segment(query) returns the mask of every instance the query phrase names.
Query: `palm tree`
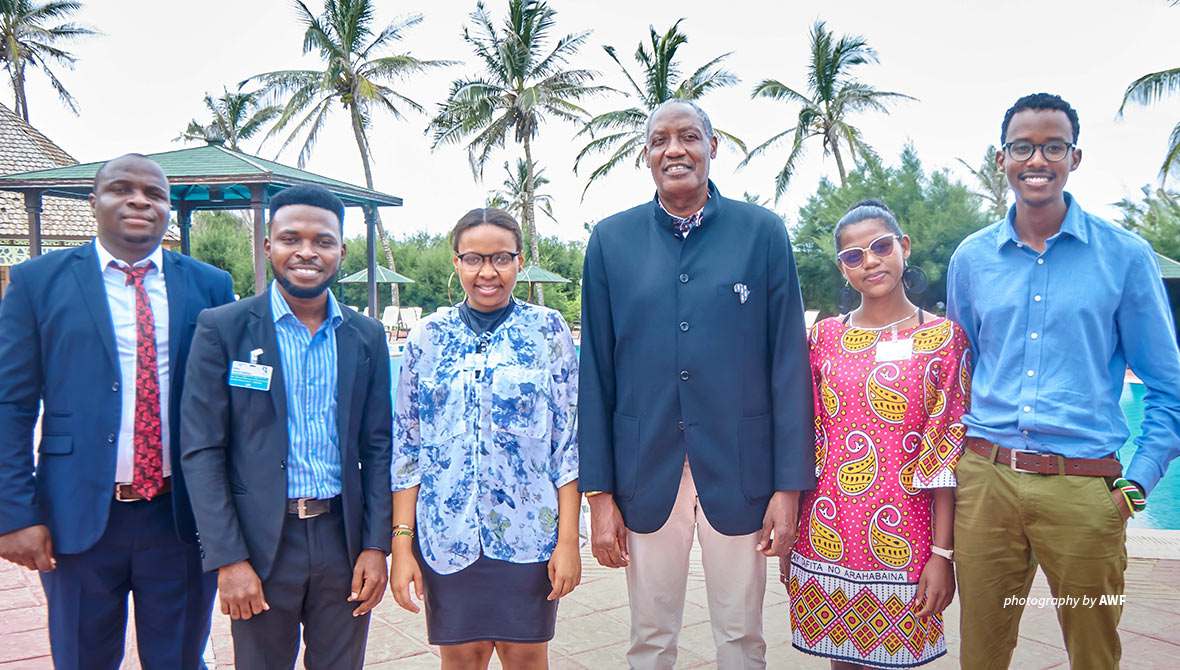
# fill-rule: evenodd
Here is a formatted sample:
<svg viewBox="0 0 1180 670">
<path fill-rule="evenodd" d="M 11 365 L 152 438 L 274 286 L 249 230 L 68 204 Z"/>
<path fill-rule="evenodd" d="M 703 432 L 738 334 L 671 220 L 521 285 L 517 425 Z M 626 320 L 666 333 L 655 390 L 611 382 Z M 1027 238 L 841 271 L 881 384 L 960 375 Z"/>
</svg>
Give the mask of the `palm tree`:
<svg viewBox="0 0 1180 670">
<path fill-rule="evenodd" d="M 503 188 L 493 191 L 487 201 L 489 207 L 497 207 L 522 218 L 527 196 L 528 168 L 526 161 L 518 158 L 514 170 L 507 161 L 503 165 L 507 176 L 503 183 Z M 539 193 L 539 189 L 551 182 L 544 174 L 544 168 L 535 169 L 533 180 L 534 190 L 533 199 L 534 205 L 556 223 L 556 219 L 553 213 L 551 195 Z"/>
<path fill-rule="evenodd" d="M 586 41 L 589 32 L 566 35 L 548 49 L 549 35 L 555 25 L 555 11 L 543 0 L 508 0 L 508 16 L 501 30 L 495 27 L 481 0 L 471 15 L 473 27 L 464 26 L 463 37 L 484 67 L 484 74 L 456 80 L 429 127 L 433 132 L 432 150 L 471 138 L 466 147 L 474 177 L 480 180 L 483 167 L 493 150 L 503 147 L 510 133 L 515 142 L 523 145 L 526 172 L 523 223 L 529 237 L 532 261 L 539 263 L 538 240 L 535 227 L 534 202 L 536 171 L 532 155 L 532 143 L 542 123 L 549 117 L 580 123 L 587 113 L 575 103 L 580 99 L 603 91 L 605 87 L 590 85 L 595 73 L 584 69 L 565 69 L 566 63 Z M 543 293 L 537 290 L 538 303 L 544 304 Z"/>
<path fill-rule="evenodd" d="M 1149 105 L 1172 93 L 1180 91 L 1180 68 L 1173 68 L 1142 76 L 1130 84 L 1124 94 L 1117 116 L 1121 117 L 1128 102 L 1132 102 L 1142 105 Z M 1160 170 L 1161 186 L 1170 173 L 1180 174 L 1180 123 L 1177 123 L 1170 134 L 1164 160 Z"/>
<path fill-rule="evenodd" d="M 915 99 L 899 93 L 880 91 L 853 78 L 850 71 L 858 65 L 878 62 L 877 55 L 861 35 L 844 35 L 837 38 L 826 29 L 825 21 L 817 21 L 810 30 L 811 56 L 806 83 L 807 96 L 773 79 L 762 80 L 752 91 L 751 98 L 762 97 L 800 104 L 800 109 L 794 126 L 774 136 L 751 151 L 738 167 L 743 166 L 788 136 L 792 138 L 791 149 L 784 164 L 775 179 L 775 199 L 781 197 L 794 173 L 796 162 L 805 150 L 804 142 L 811 137 L 821 137 L 825 156 L 831 154 L 835 159 L 842 186 L 846 181 L 846 171 L 840 147 L 841 141 L 846 144 L 851 157 L 872 152 L 859 130 L 848 122 L 848 117 L 855 112 L 870 110 L 888 113 L 884 104 L 892 99 Z"/>
<path fill-rule="evenodd" d="M 241 151 L 240 142 L 249 139 L 259 132 L 264 124 L 278 116 L 280 109 L 277 105 L 259 105 L 257 92 L 249 93 L 233 93 L 223 90 L 223 95 L 214 100 L 209 92 L 205 94 L 204 103 L 210 114 L 209 124 L 202 124 L 194 118 L 174 141 L 202 141 L 208 144 L 223 145 L 235 151 Z"/>
<path fill-rule="evenodd" d="M 650 48 L 641 41 L 633 57 L 640 66 L 642 84 L 631 74 L 619 59 L 613 46 L 602 47 L 618 66 L 630 85 L 628 96 L 635 104 L 627 108 L 612 111 L 593 117 L 579 134 L 587 132 L 593 137 L 597 132 L 609 133 L 591 140 L 576 157 L 574 169 L 576 173 L 582 160 L 590 155 L 610 154 L 606 161 L 590 173 L 583 195 L 595 180 L 604 176 L 625 159 L 632 159 L 636 168 L 642 162 L 647 116 L 663 102 L 669 99 L 697 100 L 711 90 L 736 84 L 741 81 L 735 74 L 720 68 L 721 64 L 732 52 L 719 55 L 698 68 L 688 78 L 680 78 L 680 65 L 676 59 L 676 52 L 688 39 L 679 29 L 681 18 L 661 36 L 649 25 Z M 746 147 L 739 138 L 717 128 L 716 133 L 746 153 Z"/>
<path fill-rule="evenodd" d="M 375 34 L 373 28 L 375 4 L 372 0 L 325 0 L 323 13 L 317 17 L 302 0 L 295 0 L 299 20 L 306 26 L 302 53 L 318 52 L 324 64 L 323 70 L 283 70 L 256 75 L 241 83 L 258 82 L 266 102 L 281 103 L 282 109 L 266 138 L 278 134 L 295 121 L 294 127 L 279 149 L 279 154 L 302 134 L 303 140 L 298 157 L 298 167 L 304 166 L 335 103 L 339 103 L 347 112 L 363 167 L 366 187 L 374 188 L 371 165 L 372 154 L 367 135 L 375 112 L 385 111 L 400 121 L 403 108 L 421 112 L 421 105 L 393 89 L 389 83 L 437 67 L 451 65 L 451 61 L 423 60 L 407 54 L 380 56 L 376 55 L 393 42 L 401 39 L 404 32 L 422 21 L 422 16 L 417 14 L 394 20 Z M 374 208 L 372 212 L 389 267 L 396 270 L 387 235 L 378 213 Z M 393 304 L 399 304 L 398 286 L 393 286 Z"/>
<path fill-rule="evenodd" d="M 78 114 L 78 104 L 49 66 L 55 62 L 72 70 L 77 57 L 57 45 L 99 33 L 89 28 L 68 21 L 52 25 L 46 25 L 65 19 L 83 7 L 81 2 L 53 0 L 39 4 L 30 0 L 0 0 L 0 59 L 8 75 L 15 97 L 14 112 L 27 122 L 29 118 L 28 105 L 25 88 L 27 67 L 41 68 L 61 100 L 74 114 Z"/>
<path fill-rule="evenodd" d="M 1008 211 L 1007 198 L 1009 187 L 1006 176 L 999 168 L 996 162 L 996 155 L 997 151 L 994 145 L 989 145 L 979 168 L 975 168 L 960 158 L 956 158 L 976 179 L 982 191 L 970 191 L 990 204 L 989 209 L 990 214 L 993 219 L 1001 219 L 1005 217 Z"/>
</svg>

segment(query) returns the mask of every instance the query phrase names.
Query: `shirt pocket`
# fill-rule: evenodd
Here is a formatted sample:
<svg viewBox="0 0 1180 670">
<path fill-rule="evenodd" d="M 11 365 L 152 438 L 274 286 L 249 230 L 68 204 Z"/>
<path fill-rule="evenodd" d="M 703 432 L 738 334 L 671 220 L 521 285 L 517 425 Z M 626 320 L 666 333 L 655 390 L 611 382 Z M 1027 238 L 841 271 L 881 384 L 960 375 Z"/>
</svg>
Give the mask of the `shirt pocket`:
<svg viewBox="0 0 1180 670">
<path fill-rule="evenodd" d="M 419 383 L 418 410 L 419 430 L 422 442 L 426 445 L 439 445 L 467 432 L 469 424 L 465 382 L 462 374 L 456 373 L 432 379 L 420 378 Z"/>
<path fill-rule="evenodd" d="M 549 403 L 550 377 L 548 371 L 527 369 L 516 367 L 499 367 L 493 372 L 491 420 L 493 429 L 521 436 L 537 439 L 544 439 L 550 431 L 550 412 Z"/>
</svg>

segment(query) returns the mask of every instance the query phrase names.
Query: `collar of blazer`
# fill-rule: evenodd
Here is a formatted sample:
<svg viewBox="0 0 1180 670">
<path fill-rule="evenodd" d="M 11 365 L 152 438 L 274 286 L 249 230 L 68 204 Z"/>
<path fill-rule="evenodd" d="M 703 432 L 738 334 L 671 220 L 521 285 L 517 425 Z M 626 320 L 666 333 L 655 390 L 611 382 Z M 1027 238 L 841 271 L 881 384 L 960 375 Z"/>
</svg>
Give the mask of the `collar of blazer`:
<svg viewBox="0 0 1180 670">
<path fill-rule="evenodd" d="M 701 222 L 702 227 L 714 220 L 722 208 L 721 197 L 715 185 L 710 178 L 708 182 L 709 197 L 705 205 Z M 650 205 L 654 221 L 660 226 L 667 228 L 671 232 L 678 232 L 673 224 L 671 216 L 662 206 L 659 201 L 658 192 L 653 198 Z"/>
<path fill-rule="evenodd" d="M 269 393 L 277 416 L 286 417 L 288 409 L 281 360 L 271 307 L 271 296 L 269 289 L 261 295 L 245 299 L 251 301 L 248 327 L 252 340 L 251 346 L 246 349 L 261 348 L 264 352 L 259 356 L 258 363 L 272 366 L 273 370 Z M 337 362 L 337 423 L 341 449 L 344 445 L 343 437 L 348 434 L 352 393 L 356 378 L 357 367 L 362 355 L 363 341 L 353 321 L 360 316 L 348 309 L 341 309 L 343 321 L 336 330 Z"/>
</svg>

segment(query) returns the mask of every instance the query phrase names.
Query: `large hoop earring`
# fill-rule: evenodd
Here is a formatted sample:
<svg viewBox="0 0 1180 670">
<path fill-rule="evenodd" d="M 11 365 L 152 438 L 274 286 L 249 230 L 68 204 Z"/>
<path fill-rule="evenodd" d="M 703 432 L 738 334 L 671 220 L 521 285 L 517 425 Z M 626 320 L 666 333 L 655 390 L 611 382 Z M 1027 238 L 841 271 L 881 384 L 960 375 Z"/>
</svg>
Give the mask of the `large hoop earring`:
<svg viewBox="0 0 1180 670">
<path fill-rule="evenodd" d="M 926 289 L 929 283 L 927 274 L 919 267 L 915 265 L 906 265 L 902 275 L 902 282 L 904 287 L 909 293 L 916 294 L 922 294 Z"/>
<path fill-rule="evenodd" d="M 837 298 L 837 308 L 840 314 L 847 314 L 852 310 L 856 292 L 851 288 L 850 283 L 846 280 L 845 284 L 840 291 Z"/>
</svg>

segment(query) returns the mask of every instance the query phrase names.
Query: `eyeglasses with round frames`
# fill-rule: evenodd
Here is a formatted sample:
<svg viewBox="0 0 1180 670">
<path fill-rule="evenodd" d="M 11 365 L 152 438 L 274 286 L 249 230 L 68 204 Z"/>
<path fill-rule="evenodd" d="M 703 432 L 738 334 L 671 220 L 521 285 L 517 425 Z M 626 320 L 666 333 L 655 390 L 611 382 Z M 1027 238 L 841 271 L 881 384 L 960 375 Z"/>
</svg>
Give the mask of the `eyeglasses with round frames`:
<svg viewBox="0 0 1180 670">
<path fill-rule="evenodd" d="M 1021 140 L 1003 144 L 1003 148 L 1011 159 L 1018 162 L 1024 162 L 1030 160 L 1035 152 L 1039 148 L 1045 160 L 1049 162 L 1059 162 L 1065 159 L 1070 149 L 1075 147 L 1073 143 L 1056 140 L 1043 143 L 1034 143 Z"/>
<path fill-rule="evenodd" d="M 512 252 L 503 251 L 490 254 L 480 254 L 473 252 L 469 252 L 456 255 L 464 269 L 473 271 L 478 270 L 483 266 L 485 260 L 490 261 L 494 269 L 499 270 L 509 269 L 521 252 Z"/>
<path fill-rule="evenodd" d="M 901 240 L 900 236 L 891 233 L 887 233 L 873 240 L 867 248 L 853 247 L 846 248 L 837 253 L 837 260 L 847 268 L 852 269 L 860 267 L 866 259 L 866 254 L 870 252 L 879 259 L 892 255 L 895 246 L 894 240 Z"/>
</svg>

